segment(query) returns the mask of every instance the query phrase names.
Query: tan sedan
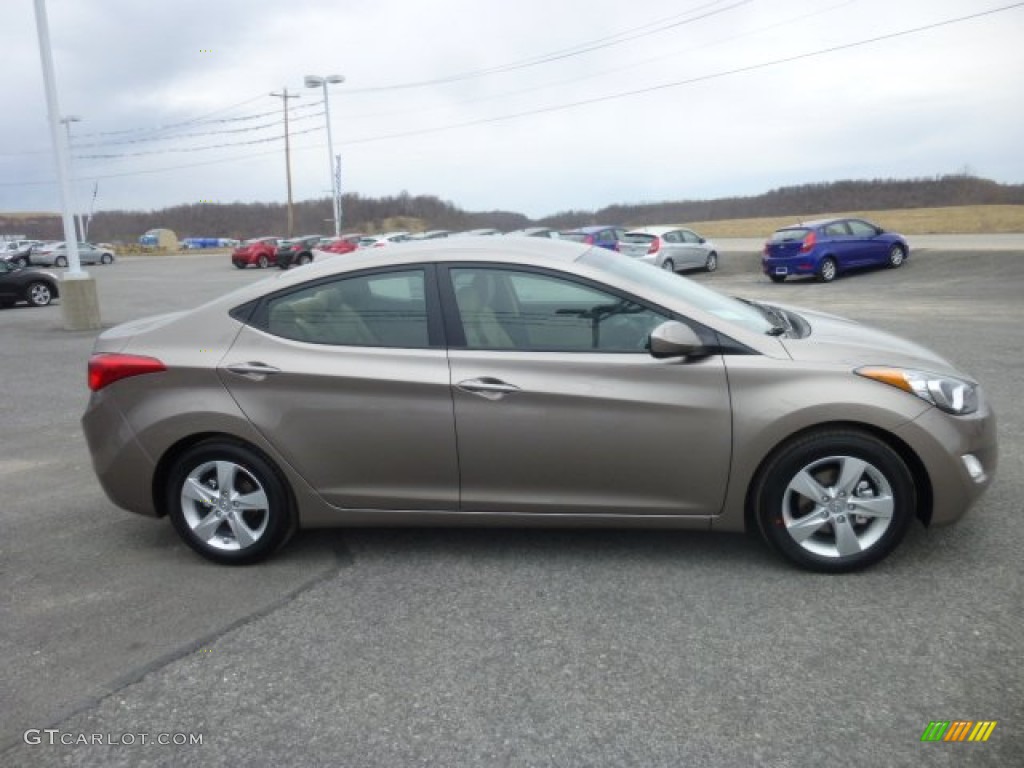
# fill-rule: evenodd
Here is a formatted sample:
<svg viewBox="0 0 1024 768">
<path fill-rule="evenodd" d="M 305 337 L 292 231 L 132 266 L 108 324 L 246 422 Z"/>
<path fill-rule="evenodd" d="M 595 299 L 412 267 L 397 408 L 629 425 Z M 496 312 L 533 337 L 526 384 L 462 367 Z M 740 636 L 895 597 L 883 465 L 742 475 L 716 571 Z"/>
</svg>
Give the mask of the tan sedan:
<svg viewBox="0 0 1024 768">
<path fill-rule="evenodd" d="M 599 526 L 741 531 L 756 527 L 774 548 L 802 567 L 841 572 L 873 564 L 893 550 L 915 518 L 927 524 L 948 524 L 961 517 L 991 482 L 997 459 L 995 419 L 978 384 L 947 361 L 914 343 L 835 316 L 738 300 L 609 250 L 576 243 L 512 237 L 450 239 L 354 254 L 256 283 L 192 311 L 132 322 L 101 334 L 89 364 L 90 403 L 82 420 L 97 475 L 111 500 L 130 511 L 169 518 L 185 541 L 199 553 L 220 563 L 250 563 L 273 553 L 298 528 L 371 525 Z"/>
</svg>

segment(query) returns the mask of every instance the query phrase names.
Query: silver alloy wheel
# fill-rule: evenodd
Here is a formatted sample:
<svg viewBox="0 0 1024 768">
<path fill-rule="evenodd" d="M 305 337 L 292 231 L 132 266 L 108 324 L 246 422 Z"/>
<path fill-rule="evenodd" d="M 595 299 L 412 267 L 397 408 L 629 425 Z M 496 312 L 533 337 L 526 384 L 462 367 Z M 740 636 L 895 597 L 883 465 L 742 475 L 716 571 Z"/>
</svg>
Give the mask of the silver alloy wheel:
<svg viewBox="0 0 1024 768">
<path fill-rule="evenodd" d="M 52 300 L 52 292 L 49 286 L 41 282 L 35 282 L 30 285 L 28 289 L 28 301 L 34 306 L 47 306 Z"/>
<path fill-rule="evenodd" d="M 181 489 L 180 500 L 183 517 L 193 534 L 211 548 L 223 551 L 242 551 L 256 544 L 266 532 L 270 518 L 269 501 L 266 491 L 253 474 L 235 462 L 220 460 L 201 463 L 187 475 Z"/>
<path fill-rule="evenodd" d="M 824 260 L 821 265 L 821 278 L 823 282 L 831 282 L 836 276 L 837 270 L 835 261 L 830 257 Z"/>
<path fill-rule="evenodd" d="M 102 253 L 100 260 L 101 265 L 107 265 L 111 264 L 113 260 L 113 256 L 108 253 Z"/>
<path fill-rule="evenodd" d="M 668 271 L 675 272 L 675 267 L 674 262 L 670 259 L 666 259 L 662 264 L 662 268 Z"/>
<path fill-rule="evenodd" d="M 260 269 L 266 269 L 269 263 L 268 259 L 265 255 L 261 255 L 258 260 L 258 265 Z"/>
<path fill-rule="evenodd" d="M 850 456 L 828 456 L 806 465 L 788 483 L 782 499 L 782 517 L 785 530 L 795 543 L 812 554 L 828 558 L 850 557 L 869 550 L 883 537 L 892 522 L 895 506 L 895 501 L 890 482 L 878 468 L 863 459 Z"/>
<path fill-rule="evenodd" d="M 303 254 L 299 256 L 297 263 L 300 266 L 310 263 L 312 260 L 312 256 L 308 254 Z"/>
<path fill-rule="evenodd" d="M 713 252 L 708 255 L 706 260 L 705 267 L 706 271 L 711 272 L 715 271 L 717 268 L 717 254 Z"/>
<path fill-rule="evenodd" d="M 66 257 L 62 256 L 55 257 L 54 265 L 57 267 L 67 267 L 67 261 Z"/>
<path fill-rule="evenodd" d="M 889 255 L 889 263 L 891 267 L 896 268 L 902 265 L 904 258 L 904 253 L 902 248 L 898 245 L 894 245 L 890 250 Z"/>
</svg>

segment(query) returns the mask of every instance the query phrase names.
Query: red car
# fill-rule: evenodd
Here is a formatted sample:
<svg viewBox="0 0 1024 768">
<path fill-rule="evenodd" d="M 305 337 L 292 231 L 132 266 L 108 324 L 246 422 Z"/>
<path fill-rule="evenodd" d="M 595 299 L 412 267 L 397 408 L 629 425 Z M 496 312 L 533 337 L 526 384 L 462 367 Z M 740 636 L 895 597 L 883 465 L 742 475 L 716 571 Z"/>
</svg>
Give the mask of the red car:
<svg viewBox="0 0 1024 768">
<path fill-rule="evenodd" d="M 364 236 L 359 233 L 351 233 L 335 238 L 330 238 L 328 242 L 317 247 L 317 250 L 338 254 L 343 254 L 351 252 L 358 248 L 358 241 Z"/>
<path fill-rule="evenodd" d="M 263 237 L 245 241 L 232 252 L 231 260 L 235 267 L 243 269 L 251 265 L 255 265 L 262 269 L 276 263 L 279 238 L 275 237 Z"/>
</svg>

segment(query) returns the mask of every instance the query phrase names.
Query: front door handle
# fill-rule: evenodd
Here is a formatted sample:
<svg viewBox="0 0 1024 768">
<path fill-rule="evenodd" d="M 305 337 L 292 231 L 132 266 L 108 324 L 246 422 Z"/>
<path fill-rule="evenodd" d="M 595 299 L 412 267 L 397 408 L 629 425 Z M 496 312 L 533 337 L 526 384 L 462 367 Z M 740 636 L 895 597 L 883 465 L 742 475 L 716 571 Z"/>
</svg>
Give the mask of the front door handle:
<svg viewBox="0 0 1024 768">
<path fill-rule="evenodd" d="M 261 382 L 268 375 L 280 373 L 282 369 L 259 362 L 245 362 L 226 366 L 227 370 L 233 373 L 244 376 Z"/>
<path fill-rule="evenodd" d="M 460 390 L 483 397 L 490 400 L 499 400 L 507 394 L 511 394 L 520 391 L 519 387 L 491 377 L 483 377 L 460 382 L 455 386 Z"/>
</svg>

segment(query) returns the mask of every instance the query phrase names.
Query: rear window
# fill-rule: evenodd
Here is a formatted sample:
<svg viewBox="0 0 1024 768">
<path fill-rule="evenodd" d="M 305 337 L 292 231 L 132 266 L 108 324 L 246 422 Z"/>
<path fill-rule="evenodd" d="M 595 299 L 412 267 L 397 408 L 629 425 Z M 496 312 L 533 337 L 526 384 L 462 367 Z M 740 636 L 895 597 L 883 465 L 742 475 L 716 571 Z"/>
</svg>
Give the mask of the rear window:
<svg viewBox="0 0 1024 768">
<path fill-rule="evenodd" d="M 560 238 L 576 242 L 585 242 L 587 235 L 583 233 L 575 232 L 560 232 Z"/>
<path fill-rule="evenodd" d="M 644 233 L 628 233 L 622 237 L 622 242 L 629 244 L 649 244 L 657 238 L 653 235 Z"/>
<path fill-rule="evenodd" d="M 802 227 L 800 228 L 786 228 L 778 230 L 771 235 L 771 242 L 789 242 L 802 240 L 811 230 Z"/>
</svg>

